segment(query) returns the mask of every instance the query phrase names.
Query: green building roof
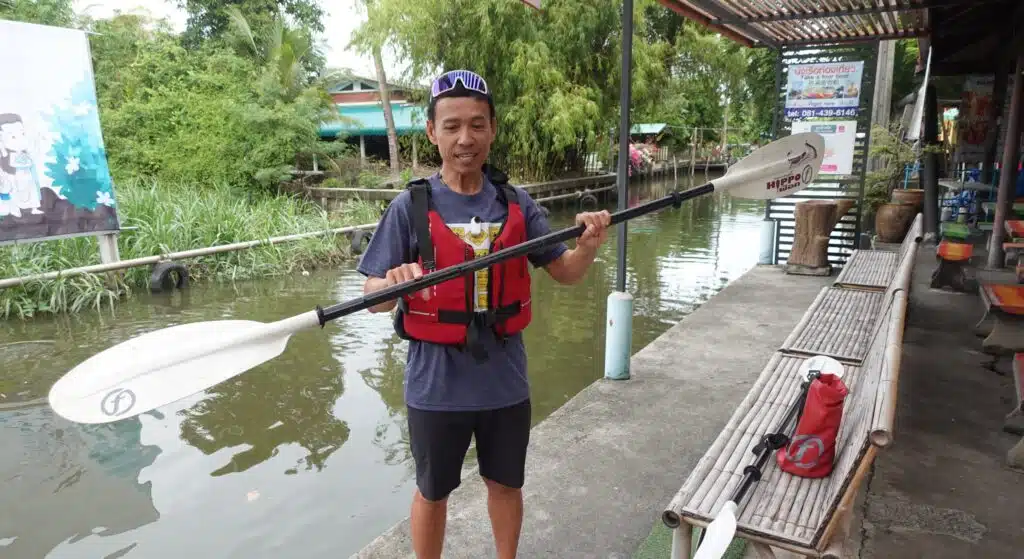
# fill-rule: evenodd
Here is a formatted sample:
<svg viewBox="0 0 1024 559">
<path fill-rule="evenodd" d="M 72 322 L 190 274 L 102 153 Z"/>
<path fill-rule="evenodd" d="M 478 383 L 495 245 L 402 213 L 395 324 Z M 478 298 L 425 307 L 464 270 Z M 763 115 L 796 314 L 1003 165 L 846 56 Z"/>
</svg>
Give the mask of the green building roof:
<svg viewBox="0 0 1024 559">
<path fill-rule="evenodd" d="M 643 123 L 641 124 L 636 124 L 631 127 L 630 135 L 641 135 L 658 134 L 662 132 L 668 124 L 666 123 Z"/>
<path fill-rule="evenodd" d="M 340 115 L 353 120 L 355 124 L 350 124 L 337 121 L 322 124 L 319 131 L 321 138 L 333 138 L 340 134 L 347 134 L 353 136 L 382 136 L 387 134 L 383 108 L 378 104 L 366 104 L 364 105 L 341 105 L 337 107 Z M 426 112 L 423 107 L 395 101 L 391 106 L 397 134 L 421 133 L 425 132 Z"/>
</svg>

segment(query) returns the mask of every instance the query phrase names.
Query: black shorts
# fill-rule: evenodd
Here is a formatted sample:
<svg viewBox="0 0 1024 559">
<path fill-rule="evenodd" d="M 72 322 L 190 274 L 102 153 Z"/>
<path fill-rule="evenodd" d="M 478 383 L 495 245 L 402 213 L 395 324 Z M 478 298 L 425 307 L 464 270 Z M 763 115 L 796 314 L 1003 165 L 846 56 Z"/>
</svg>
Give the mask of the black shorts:
<svg viewBox="0 0 1024 559">
<path fill-rule="evenodd" d="M 521 488 L 524 483 L 525 462 L 531 423 L 531 403 L 528 399 L 521 403 L 500 409 L 481 411 L 430 411 L 408 407 L 408 422 L 412 455 L 416 465 L 417 487 L 427 500 L 438 501 L 447 497 L 461 482 L 461 469 L 473 435 L 476 439 L 476 450 L 480 476 L 511 488 Z"/>
</svg>

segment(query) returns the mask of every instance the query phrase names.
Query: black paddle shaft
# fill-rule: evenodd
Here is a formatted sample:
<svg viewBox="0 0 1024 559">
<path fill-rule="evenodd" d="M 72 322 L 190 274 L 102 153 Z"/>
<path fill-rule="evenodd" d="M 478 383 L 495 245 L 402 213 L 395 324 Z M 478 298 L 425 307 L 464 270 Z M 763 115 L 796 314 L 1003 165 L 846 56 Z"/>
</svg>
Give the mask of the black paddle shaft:
<svg viewBox="0 0 1024 559">
<path fill-rule="evenodd" d="M 585 225 L 578 225 L 539 237 L 457 265 L 447 267 L 424 275 L 419 278 L 391 286 L 356 299 L 324 308 L 316 307 L 321 327 L 330 321 L 418 291 L 437 284 L 487 268 L 508 259 L 525 255 L 538 249 L 580 236 L 586 229 Z M 611 214 L 611 224 L 613 225 L 671 206 L 678 208 L 683 201 L 713 192 L 714 184 L 709 182 L 701 186 L 683 191 L 675 191 L 661 198 Z"/>
</svg>

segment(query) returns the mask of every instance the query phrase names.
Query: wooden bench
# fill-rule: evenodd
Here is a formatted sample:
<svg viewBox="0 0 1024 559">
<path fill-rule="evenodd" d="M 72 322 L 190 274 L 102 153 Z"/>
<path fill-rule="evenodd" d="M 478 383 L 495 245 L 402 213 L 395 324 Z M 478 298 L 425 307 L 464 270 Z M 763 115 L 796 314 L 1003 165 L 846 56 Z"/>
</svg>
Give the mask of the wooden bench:
<svg viewBox="0 0 1024 559">
<path fill-rule="evenodd" d="M 908 251 L 914 252 L 922 239 L 923 231 L 923 214 L 918 213 L 903 240 L 898 251 L 880 250 L 855 250 L 847 261 L 834 283 L 838 287 L 875 290 L 880 291 L 885 290 L 895 275 L 900 262 Z"/>
<path fill-rule="evenodd" d="M 1014 407 L 1007 415 L 1004 422 L 1004 431 L 1017 435 L 1024 436 L 1024 352 L 1015 354 L 1013 361 L 1012 372 L 1014 383 Z"/>
<path fill-rule="evenodd" d="M 979 292 L 985 313 L 975 327 L 975 333 L 985 338 L 981 346 L 984 352 L 997 356 L 1024 352 L 1024 285 L 980 283 Z"/>
<path fill-rule="evenodd" d="M 841 558 L 848 541 L 854 501 L 878 450 L 891 444 L 908 293 L 902 289 L 895 289 L 871 335 L 863 365 L 845 364 L 844 382 L 849 390 L 837 439 L 834 469 L 828 477 L 817 479 L 803 478 L 783 472 L 775 463 L 774 455 L 766 465 L 762 477 L 739 505 L 736 536 L 747 540 L 762 557 L 775 557 L 773 549 L 782 549 L 807 557 Z M 798 392 L 800 380 L 795 373 L 805 358 L 777 350 L 760 373 L 753 387 L 663 512 L 662 520 L 673 532 L 672 559 L 685 559 L 691 556 L 693 527 L 707 527 L 743 479 L 744 468 L 756 458 L 750 449 L 777 424 Z"/>
<path fill-rule="evenodd" d="M 976 288 L 965 274 L 965 265 L 969 264 L 973 254 L 973 245 L 943 239 L 936 249 L 936 257 L 938 261 L 938 265 L 932 275 L 930 287 L 940 289 L 947 286 L 956 291 L 963 292 L 974 291 Z"/>
</svg>

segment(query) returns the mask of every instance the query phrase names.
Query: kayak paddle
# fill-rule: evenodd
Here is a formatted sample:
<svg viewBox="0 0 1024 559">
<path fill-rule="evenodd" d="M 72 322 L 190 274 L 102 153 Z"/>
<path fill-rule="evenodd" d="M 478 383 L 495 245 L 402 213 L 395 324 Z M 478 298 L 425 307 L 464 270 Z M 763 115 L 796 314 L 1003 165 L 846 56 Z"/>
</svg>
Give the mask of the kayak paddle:
<svg viewBox="0 0 1024 559">
<path fill-rule="evenodd" d="M 744 477 L 735 493 L 723 506 L 712 522 L 702 531 L 694 559 L 719 559 L 723 557 L 735 535 L 738 521 L 737 516 L 738 506 L 749 489 L 762 477 L 764 468 L 771 454 L 788 444 L 790 438 L 787 432 L 792 421 L 794 430 L 799 421 L 799 416 L 803 408 L 810 385 L 815 379 L 824 374 L 831 374 L 841 379 L 844 373 L 843 365 L 832 357 L 818 355 L 804 360 L 796 373 L 802 382 L 798 397 L 794 400 L 782 421 L 773 433 L 766 434 L 752 450 L 758 456 L 755 461 L 744 469 Z"/>
<path fill-rule="evenodd" d="M 435 271 L 416 279 L 389 287 L 352 300 L 269 323 L 246 320 L 217 320 L 178 325 L 147 333 L 125 341 L 87 359 L 68 372 L 51 387 L 47 400 L 57 414 L 69 420 L 84 424 L 107 423 L 139 415 L 203 391 L 280 355 L 293 334 L 304 329 L 323 326 L 328 322 L 554 244 L 578 237 L 585 231 L 585 225 L 577 225 L 512 246 L 464 263 Z M 683 191 L 677 190 L 664 197 L 611 214 L 611 223 L 616 224 L 670 206 L 679 207 L 683 201 L 714 192 L 727 192 L 740 198 L 755 199 L 774 199 L 794 193 L 808 186 L 817 176 L 824 154 L 824 139 L 820 134 L 807 132 L 788 136 L 759 149 L 730 168 L 725 175 L 701 186 Z"/>
</svg>

